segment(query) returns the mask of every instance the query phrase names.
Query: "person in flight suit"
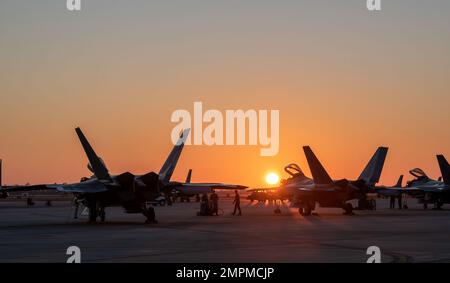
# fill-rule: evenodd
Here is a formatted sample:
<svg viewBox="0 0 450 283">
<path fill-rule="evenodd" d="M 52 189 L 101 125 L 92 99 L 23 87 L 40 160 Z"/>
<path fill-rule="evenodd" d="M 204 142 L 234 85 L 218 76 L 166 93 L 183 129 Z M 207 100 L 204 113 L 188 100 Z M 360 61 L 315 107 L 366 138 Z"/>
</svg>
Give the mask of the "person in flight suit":
<svg viewBox="0 0 450 283">
<path fill-rule="evenodd" d="M 235 189 L 235 197 L 233 203 L 235 205 L 233 215 L 236 215 L 237 209 L 239 212 L 238 216 L 241 216 L 240 198 L 240 196 L 237 189 L 236 191 Z"/>
</svg>

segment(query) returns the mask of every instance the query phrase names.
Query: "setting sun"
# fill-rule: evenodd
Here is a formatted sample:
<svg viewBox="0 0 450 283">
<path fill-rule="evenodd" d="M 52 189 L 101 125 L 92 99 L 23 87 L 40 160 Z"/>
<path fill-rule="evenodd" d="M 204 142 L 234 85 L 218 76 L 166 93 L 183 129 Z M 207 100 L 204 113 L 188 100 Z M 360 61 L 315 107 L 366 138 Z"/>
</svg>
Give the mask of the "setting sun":
<svg viewBox="0 0 450 283">
<path fill-rule="evenodd" d="M 271 173 L 267 174 L 266 178 L 266 182 L 271 185 L 274 185 L 278 183 L 280 178 L 279 177 L 276 173 Z"/>
</svg>

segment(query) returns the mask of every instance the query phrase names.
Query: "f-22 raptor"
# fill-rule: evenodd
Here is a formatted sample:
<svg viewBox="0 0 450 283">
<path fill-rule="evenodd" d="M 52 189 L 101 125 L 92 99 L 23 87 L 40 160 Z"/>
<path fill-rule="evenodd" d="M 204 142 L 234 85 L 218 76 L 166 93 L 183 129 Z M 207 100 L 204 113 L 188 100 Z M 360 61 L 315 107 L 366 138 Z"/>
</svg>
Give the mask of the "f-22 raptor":
<svg viewBox="0 0 450 283">
<path fill-rule="evenodd" d="M 196 195 L 212 193 L 216 190 L 243 190 L 249 187 L 246 186 L 233 184 L 217 183 L 197 183 L 191 182 L 192 172 L 190 168 L 185 182 L 169 181 L 171 182 L 167 185 L 171 188 L 171 192 L 176 196 L 183 198 L 188 198 Z"/>
<path fill-rule="evenodd" d="M 353 206 L 349 201 L 357 199 L 361 208 L 366 208 L 368 204 L 366 194 L 372 191 L 375 185 L 379 181 L 387 154 L 388 148 L 380 146 L 362 172 L 359 178 L 351 181 L 346 179 L 338 180 L 333 180 L 329 175 L 309 146 L 305 146 L 303 149 L 313 177 L 312 179 L 306 176 L 297 164 L 289 164 L 285 169 L 292 177 L 285 181 L 278 189 L 280 196 L 289 198 L 294 207 L 298 207 L 300 215 L 310 215 L 315 208 L 317 203 L 322 207 L 342 208 L 345 212 L 348 216 L 353 213 Z"/>
<path fill-rule="evenodd" d="M 146 205 L 162 195 L 170 193 L 168 185 L 190 131 L 190 128 L 183 131 L 177 143 L 172 150 L 159 173 L 151 172 L 141 175 L 135 175 L 129 172 L 125 172 L 118 175 L 111 175 L 102 159 L 97 155 L 80 128 L 76 128 L 75 130 L 89 161 L 88 168 L 94 175 L 89 178 L 84 178 L 78 183 L 58 185 L 39 185 L 2 188 L 1 193 L 3 197 L 7 197 L 9 192 L 14 192 L 44 190 L 55 190 L 61 192 L 72 193 L 75 197 L 75 203 L 81 203 L 89 209 L 89 222 L 95 222 L 99 216 L 101 221 L 105 221 L 105 207 L 118 206 L 123 207 L 126 213 L 141 213 L 147 218 L 146 223 L 156 223 L 154 207 Z"/>
<path fill-rule="evenodd" d="M 423 209 L 427 209 L 429 204 L 434 204 L 436 209 L 441 209 L 444 204 L 450 204 L 450 165 L 443 155 L 437 155 L 437 160 L 439 165 L 443 180 L 434 180 L 427 176 L 427 174 L 421 169 L 417 168 L 410 170 L 410 174 L 416 178 L 408 182 L 406 187 L 401 187 L 401 183 L 396 186 L 388 188 L 381 188 L 377 189 L 378 194 L 385 196 L 399 196 L 403 194 L 406 194 L 418 199 L 423 205 Z"/>
</svg>

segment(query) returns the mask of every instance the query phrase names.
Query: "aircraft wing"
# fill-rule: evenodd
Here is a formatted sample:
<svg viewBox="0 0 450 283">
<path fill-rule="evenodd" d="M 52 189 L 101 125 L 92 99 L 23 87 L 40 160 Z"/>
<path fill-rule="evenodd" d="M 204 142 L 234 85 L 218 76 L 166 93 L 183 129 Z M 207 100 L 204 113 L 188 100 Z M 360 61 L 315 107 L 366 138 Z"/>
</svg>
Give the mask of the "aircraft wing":
<svg viewBox="0 0 450 283">
<path fill-rule="evenodd" d="M 446 184 L 444 179 L 444 183 L 438 182 L 431 182 L 431 181 L 424 172 L 423 170 L 417 168 L 410 171 L 412 175 L 418 178 L 425 178 L 430 181 L 426 184 L 403 188 L 401 186 L 402 176 L 399 180 L 397 186 L 391 187 L 376 187 L 375 190 L 378 194 L 386 196 L 397 196 L 401 194 L 406 194 L 414 196 L 418 195 L 427 194 L 440 194 L 448 192 L 450 188 Z M 443 177 L 446 176 L 447 180 L 450 175 L 450 166 L 447 161 L 443 155 L 437 155 L 438 162 L 442 173 Z"/>
<path fill-rule="evenodd" d="M 98 182 L 88 183 L 90 182 L 84 182 L 80 183 L 79 183 L 67 185 L 56 186 L 57 191 L 61 192 L 70 193 L 76 193 L 91 194 L 96 193 L 105 192 L 108 190 L 107 189 L 102 183 Z"/>
<path fill-rule="evenodd" d="M 249 187 L 245 186 L 232 184 L 214 183 L 181 183 L 182 188 L 183 187 L 190 188 L 207 188 L 218 189 L 243 190 Z"/>
<path fill-rule="evenodd" d="M 259 192 L 266 191 L 276 191 L 280 189 L 280 187 L 272 187 L 268 188 L 253 188 L 245 190 L 248 192 L 250 192 L 261 191 Z"/>
<path fill-rule="evenodd" d="M 284 192 L 293 197 L 299 198 L 306 197 L 311 197 L 314 193 L 315 189 L 298 187 L 299 188 L 286 188 Z"/>
<path fill-rule="evenodd" d="M 214 183 L 177 183 L 179 184 L 172 185 L 172 188 L 182 194 L 188 194 L 193 195 L 197 194 L 210 193 L 217 189 L 224 190 L 243 190 L 247 188 L 246 186 L 230 184 Z"/>
<path fill-rule="evenodd" d="M 1 192 L 9 193 L 10 192 L 22 192 L 39 191 L 50 190 L 54 190 L 57 188 L 51 188 L 50 185 L 31 185 L 27 186 L 23 185 L 25 186 L 6 186 L 8 187 L 3 186 Z"/>
<path fill-rule="evenodd" d="M 393 187 L 389 188 L 376 188 L 374 191 L 380 195 L 385 196 L 397 196 L 401 194 L 407 194 L 413 196 L 418 195 L 429 192 L 434 193 L 439 193 L 442 191 L 435 188 L 433 189 L 429 188 L 411 187 L 402 188 L 400 187 Z"/>
<path fill-rule="evenodd" d="M 70 193 L 95 193 L 104 192 L 108 189 L 100 182 L 91 182 L 87 181 L 79 183 L 71 184 L 61 184 L 41 185 L 19 186 L 8 187 L 4 187 L 1 191 L 6 193 L 15 192 L 24 192 L 39 191 L 54 190 L 59 192 Z"/>
<path fill-rule="evenodd" d="M 294 188 L 298 191 L 314 191 L 310 188 Z"/>
<path fill-rule="evenodd" d="M 418 190 L 428 193 L 440 193 L 447 192 L 450 190 L 444 185 L 439 185 L 441 186 L 426 187 L 422 187 L 418 186 L 417 189 Z"/>
</svg>

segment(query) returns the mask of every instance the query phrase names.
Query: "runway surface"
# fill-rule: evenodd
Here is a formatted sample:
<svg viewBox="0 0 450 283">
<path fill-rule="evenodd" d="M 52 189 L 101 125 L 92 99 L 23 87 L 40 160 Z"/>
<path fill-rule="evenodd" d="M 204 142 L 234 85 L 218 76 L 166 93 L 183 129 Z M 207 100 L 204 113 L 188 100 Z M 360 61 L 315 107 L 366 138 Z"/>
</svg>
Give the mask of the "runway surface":
<svg viewBox="0 0 450 283">
<path fill-rule="evenodd" d="M 86 224 L 87 216 L 77 220 L 72 219 L 73 209 L 69 202 L 55 202 L 52 207 L 46 207 L 41 201 L 33 207 L 28 207 L 22 202 L 0 202 L 0 262 L 65 262 L 68 257 L 65 252 L 69 246 L 79 246 L 82 262 L 365 262 L 368 257 L 365 252 L 369 246 L 377 246 L 381 249 L 383 262 L 450 262 L 450 210 L 436 211 L 429 210 L 425 211 L 413 200 L 409 201 L 410 210 L 389 210 L 387 200 L 378 200 L 378 211 L 357 211 L 355 216 L 344 216 L 339 209 L 318 209 L 318 215 L 303 217 L 298 214 L 297 210 L 286 205 L 282 206 L 282 215 L 275 215 L 273 206 L 266 204 L 249 204 L 247 200 L 242 200 L 243 216 L 232 216 L 232 201 L 223 197 L 220 202 L 224 214 L 217 217 L 197 217 L 198 203 L 178 203 L 171 207 L 156 207 L 158 224 L 144 225 L 144 216 L 137 214 L 123 214 L 121 208 L 107 208 L 107 222 L 90 225 Z"/>
</svg>

